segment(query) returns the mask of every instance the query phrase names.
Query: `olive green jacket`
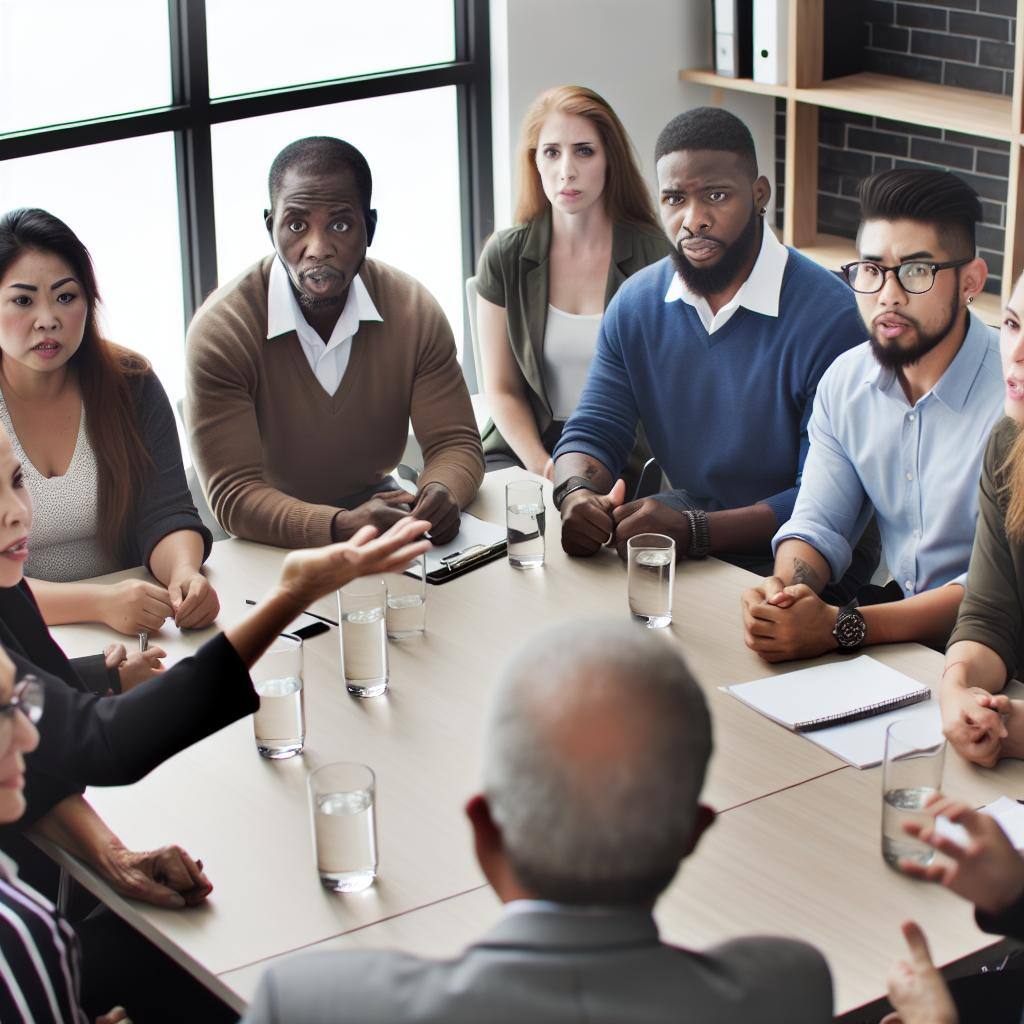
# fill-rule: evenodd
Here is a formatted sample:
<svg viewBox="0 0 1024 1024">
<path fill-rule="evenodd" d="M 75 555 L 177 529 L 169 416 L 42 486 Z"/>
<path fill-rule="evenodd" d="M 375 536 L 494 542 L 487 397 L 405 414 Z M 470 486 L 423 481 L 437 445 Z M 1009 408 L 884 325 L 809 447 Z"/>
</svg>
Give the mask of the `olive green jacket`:
<svg viewBox="0 0 1024 1024">
<path fill-rule="evenodd" d="M 477 293 L 487 300 L 506 309 L 509 342 L 528 389 L 528 396 L 542 441 L 550 451 L 561 430 L 561 424 L 554 421 L 543 374 L 543 347 L 549 299 L 548 260 L 551 236 L 551 214 L 548 210 L 543 216 L 533 221 L 498 232 L 488 241 L 479 261 L 476 283 Z M 605 293 L 605 308 L 626 278 L 659 260 L 672 252 L 670 243 L 661 231 L 629 224 L 616 223 L 613 228 L 612 254 Z M 498 453 L 516 457 L 493 423 L 489 421 L 482 434 L 485 454 Z"/>
</svg>

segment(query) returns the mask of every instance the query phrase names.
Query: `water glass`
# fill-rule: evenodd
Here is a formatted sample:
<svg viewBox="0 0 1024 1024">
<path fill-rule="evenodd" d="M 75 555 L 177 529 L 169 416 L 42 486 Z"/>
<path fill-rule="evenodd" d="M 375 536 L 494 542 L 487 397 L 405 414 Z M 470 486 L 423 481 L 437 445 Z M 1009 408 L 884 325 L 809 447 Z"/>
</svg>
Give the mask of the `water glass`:
<svg viewBox="0 0 1024 1024">
<path fill-rule="evenodd" d="M 510 563 L 514 568 L 527 569 L 540 567 L 544 564 L 545 546 L 545 509 L 542 484 L 535 480 L 509 482 L 506 487 L 507 554 Z"/>
<path fill-rule="evenodd" d="M 387 596 L 386 630 L 388 638 L 398 640 L 421 635 L 425 632 L 426 595 L 427 591 L 425 554 L 420 554 L 406 569 L 405 573 L 392 573 L 385 576 Z"/>
<path fill-rule="evenodd" d="M 896 720 L 887 727 L 886 734 L 883 774 L 882 853 L 885 862 L 895 867 L 901 858 L 907 858 L 923 865 L 929 864 L 934 857 L 934 848 L 906 834 L 901 827 L 905 822 L 914 821 L 925 823 L 932 817 L 924 808 L 930 797 L 941 789 L 946 743 L 939 723 L 934 718 L 919 716 Z"/>
<path fill-rule="evenodd" d="M 388 687 L 388 668 L 386 626 L 387 587 L 381 577 L 365 577 L 351 582 L 338 591 L 339 628 L 342 670 L 348 692 L 359 697 L 374 697 L 385 693 Z"/>
<path fill-rule="evenodd" d="M 675 542 L 668 536 L 657 534 L 639 534 L 627 541 L 628 563 L 628 599 L 630 610 L 634 618 L 641 621 L 650 628 L 666 627 L 671 623 L 675 557 Z"/>
<path fill-rule="evenodd" d="M 260 698 L 260 705 L 252 717 L 256 744 L 260 756 L 277 759 L 290 757 L 302 751 L 305 737 L 303 674 L 303 645 L 299 638 L 288 635 L 278 637 L 267 651 L 252 668 L 251 675 L 255 689 Z"/>
<path fill-rule="evenodd" d="M 375 815 L 375 775 L 369 767 L 356 763 L 341 762 L 326 765 L 309 774 L 308 783 L 317 868 L 321 883 L 325 888 L 338 892 L 359 892 L 369 887 L 377 875 L 378 857 Z"/>
</svg>

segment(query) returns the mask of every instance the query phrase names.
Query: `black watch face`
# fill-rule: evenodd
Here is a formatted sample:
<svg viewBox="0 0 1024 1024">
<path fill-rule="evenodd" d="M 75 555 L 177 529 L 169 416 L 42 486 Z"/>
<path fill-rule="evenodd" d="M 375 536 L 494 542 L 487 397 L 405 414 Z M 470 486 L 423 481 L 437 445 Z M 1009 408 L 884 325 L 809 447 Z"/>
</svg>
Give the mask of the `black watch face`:
<svg viewBox="0 0 1024 1024">
<path fill-rule="evenodd" d="M 861 616 L 851 613 L 840 618 L 835 627 L 835 636 L 839 645 L 845 648 L 856 647 L 863 643 L 866 633 L 866 624 Z"/>
</svg>

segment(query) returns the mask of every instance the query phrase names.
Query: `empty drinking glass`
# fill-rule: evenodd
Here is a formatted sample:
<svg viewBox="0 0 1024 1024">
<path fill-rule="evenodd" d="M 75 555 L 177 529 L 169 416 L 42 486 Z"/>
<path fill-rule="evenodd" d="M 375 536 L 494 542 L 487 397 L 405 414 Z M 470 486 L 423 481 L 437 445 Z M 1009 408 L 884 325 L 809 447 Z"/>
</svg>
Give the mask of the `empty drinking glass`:
<svg viewBox="0 0 1024 1024">
<path fill-rule="evenodd" d="M 372 884 L 377 874 L 378 860 L 375 814 L 375 775 L 369 767 L 356 763 L 341 762 L 323 766 L 307 776 L 318 873 L 322 886 L 337 892 L 360 892 Z"/>
<path fill-rule="evenodd" d="M 672 603 L 675 557 L 675 543 L 670 537 L 658 534 L 640 534 L 629 539 L 627 543 L 628 561 L 628 603 L 634 618 L 644 622 L 650 629 L 668 626 L 672 620 Z"/>
<path fill-rule="evenodd" d="M 425 631 L 426 579 L 426 568 L 425 555 L 420 554 L 407 568 L 405 573 L 390 573 L 385 578 L 387 597 L 386 630 L 388 638 L 399 640 L 420 635 Z"/>
<path fill-rule="evenodd" d="M 351 582 L 338 591 L 339 628 L 342 669 L 348 691 L 357 697 L 375 697 L 384 693 L 388 686 L 388 668 L 386 626 L 386 612 L 387 590 L 383 579 L 378 577 L 365 577 Z"/>
<path fill-rule="evenodd" d="M 536 481 L 527 480 L 511 482 L 506 485 L 507 552 L 509 561 L 512 566 L 520 569 L 535 568 L 543 565 L 545 552 L 545 509 L 542 484 Z"/>
<path fill-rule="evenodd" d="M 305 734 L 303 682 L 303 647 L 300 638 L 282 634 L 252 668 L 251 675 L 254 687 L 260 698 L 260 705 L 252 717 L 257 750 L 262 756 L 273 759 L 287 758 L 302 751 Z"/>
</svg>

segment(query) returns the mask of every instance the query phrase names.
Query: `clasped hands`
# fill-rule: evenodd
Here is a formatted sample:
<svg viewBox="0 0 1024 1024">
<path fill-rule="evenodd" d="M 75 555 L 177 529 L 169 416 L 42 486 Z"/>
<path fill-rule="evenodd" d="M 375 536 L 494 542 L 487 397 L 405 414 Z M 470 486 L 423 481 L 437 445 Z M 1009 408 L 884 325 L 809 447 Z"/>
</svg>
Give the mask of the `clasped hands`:
<svg viewBox="0 0 1024 1024">
<path fill-rule="evenodd" d="M 575 556 L 592 556 L 604 546 L 614 546 L 621 559 L 626 559 L 628 539 L 644 533 L 656 533 L 669 536 L 675 541 L 677 558 L 685 557 L 690 548 L 691 530 L 688 517 L 668 506 L 649 497 L 624 504 L 625 484 L 620 478 L 607 494 L 599 494 L 583 488 L 569 493 L 562 503 L 562 545 L 566 553 Z"/>
<path fill-rule="evenodd" d="M 363 526 L 371 526 L 382 533 L 408 516 L 430 522 L 430 538 L 436 544 L 445 544 L 454 539 L 459 530 L 461 514 L 458 503 L 447 487 L 439 482 L 426 483 L 415 496 L 404 489 L 381 491 L 356 508 L 339 512 L 335 518 L 332 530 L 335 541 L 349 540 Z"/>
<path fill-rule="evenodd" d="M 837 648 L 833 633 L 839 609 L 827 603 L 806 584 L 785 585 L 779 577 L 773 576 L 765 579 L 760 586 L 744 590 L 741 600 L 746 645 L 766 661 L 773 662 L 816 657 Z"/>
<path fill-rule="evenodd" d="M 1020 714 L 1024 708 L 1021 701 L 1012 700 L 1004 694 L 994 694 L 983 688 L 958 686 L 943 691 L 941 702 L 943 731 L 949 743 L 967 760 L 986 768 L 994 768 L 1002 757 L 1020 757 L 1024 752 L 1015 749 L 1008 726 L 1010 717 Z"/>
</svg>

